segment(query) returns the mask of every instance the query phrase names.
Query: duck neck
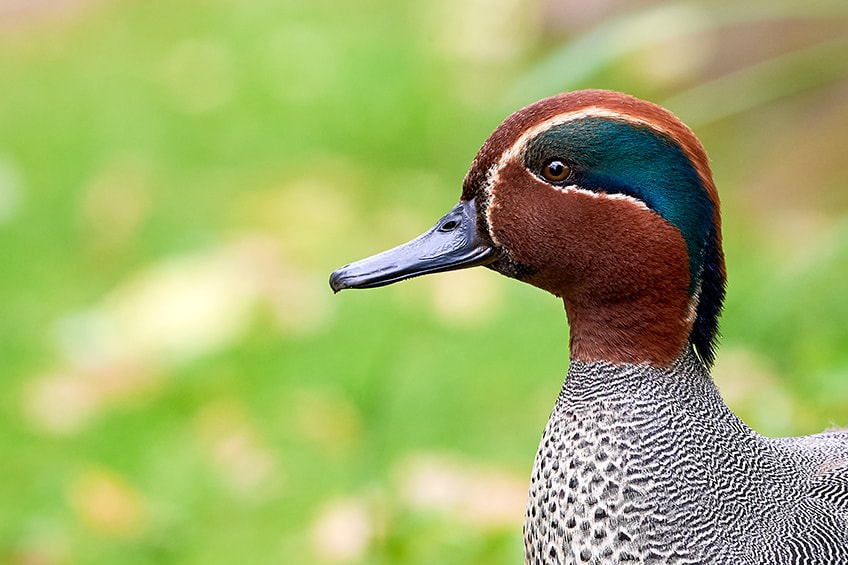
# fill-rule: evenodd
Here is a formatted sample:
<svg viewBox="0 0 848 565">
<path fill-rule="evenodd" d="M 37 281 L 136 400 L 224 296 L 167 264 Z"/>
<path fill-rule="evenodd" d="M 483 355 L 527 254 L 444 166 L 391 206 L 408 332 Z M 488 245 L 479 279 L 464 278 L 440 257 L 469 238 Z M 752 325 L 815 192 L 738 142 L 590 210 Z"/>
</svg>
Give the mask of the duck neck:
<svg viewBox="0 0 848 565">
<path fill-rule="evenodd" d="M 649 293 L 623 300 L 611 300 L 603 302 L 583 300 L 579 297 L 567 297 L 563 299 L 570 327 L 570 347 L 571 359 L 583 362 L 609 361 L 618 364 L 636 364 L 645 363 L 659 367 L 670 367 L 689 346 L 688 338 L 691 331 L 694 311 L 689 300 L 661 300 Z"/>
</svg>

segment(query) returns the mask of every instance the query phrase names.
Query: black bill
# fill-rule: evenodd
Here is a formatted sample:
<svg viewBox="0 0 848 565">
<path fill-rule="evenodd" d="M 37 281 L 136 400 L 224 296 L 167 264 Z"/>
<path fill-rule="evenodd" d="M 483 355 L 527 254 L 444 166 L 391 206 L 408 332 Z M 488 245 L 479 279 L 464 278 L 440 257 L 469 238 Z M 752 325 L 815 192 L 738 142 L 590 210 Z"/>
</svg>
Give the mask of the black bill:
<svg viewBox="0 0 848 565">
<path fill-rule="evenodd" d="M 478 234 L 475 204 L 473 200 L 459 203 L 447 214 L 439 220 L 433 228 L 415 239 L 392 249 L 344 266 L 331 273 L 329 283 L 334 292 L 349 288 L 370 288 L 382 286 L 421 275 L 465 268 L 490 263 L 494 257 L 494 248 Z"/>
</svg>

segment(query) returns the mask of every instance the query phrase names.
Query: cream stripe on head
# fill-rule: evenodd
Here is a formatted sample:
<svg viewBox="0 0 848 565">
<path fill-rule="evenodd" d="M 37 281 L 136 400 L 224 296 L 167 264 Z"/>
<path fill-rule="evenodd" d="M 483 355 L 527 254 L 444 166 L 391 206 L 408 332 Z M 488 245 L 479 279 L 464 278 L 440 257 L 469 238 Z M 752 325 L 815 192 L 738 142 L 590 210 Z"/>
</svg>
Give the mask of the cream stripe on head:
<svg viewBox="0 0 848 565">
<path fill-rule="evenodd" d="M 635 197 L 622 193 L 612 193 L 598 192 L 591 190 L 581 188 L 575 185 L 570 185 L 562 187 L 551 185 L 546 185 L 560 193 L 569 194 L 579 193 L 601 200 L 618 200 L 628 202 L 645 211 L 652 211 L 643 201 Z"/>
<path fill-rule="evenodd" d="M 589 118 L 604 118 L 618 120 L 647 127 L 658 133 L 671 137 L 685 151 L 683 144 L 658 122 L 653 120 L 648 120 L 612 110 L 608 108 L 597 106 L 590 106 L 556 115 L 528 129 L 506 150 L 502 154 L 498 162 L 497 168 L 502 167 L 509 161 L 523 156 L 523 151 L 529 141 L 548 129 L 571 122 Z"/>
</svg>

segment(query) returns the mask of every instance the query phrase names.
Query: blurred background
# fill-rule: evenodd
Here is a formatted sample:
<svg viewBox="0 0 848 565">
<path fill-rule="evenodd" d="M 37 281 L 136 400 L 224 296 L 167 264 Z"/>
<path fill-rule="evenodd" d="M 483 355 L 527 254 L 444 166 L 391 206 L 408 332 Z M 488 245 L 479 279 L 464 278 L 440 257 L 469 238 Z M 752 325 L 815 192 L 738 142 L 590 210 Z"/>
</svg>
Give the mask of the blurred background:
<svg viewBox="0 0 848 565">
<path fill-rule="evenodd" d="M 332 295 L 326 283 L 330 270 L 423 232 L 458 200 L 462 177 L 481 143 L 508 113 L 543 96 L 581 87 L 617 88 L 668 106 L 695 130 L 711 155 L 722 202 L 730 286 L 715 377 L 730 405 L 754 428 L 767 435 L 808 434 L 848 421 L 848 3 L 809 1 L 495 0 L 312 0 L 0 0 L 0 367 L 0 563 L 35 565 L 75 563 L 252 563 L 403 564 L 519 563 L 525 491 L 535 449 L 567 368 L 567 325 L 558 299 L 483 269 L 424 278 L 378 290 Z"/>
</svg>

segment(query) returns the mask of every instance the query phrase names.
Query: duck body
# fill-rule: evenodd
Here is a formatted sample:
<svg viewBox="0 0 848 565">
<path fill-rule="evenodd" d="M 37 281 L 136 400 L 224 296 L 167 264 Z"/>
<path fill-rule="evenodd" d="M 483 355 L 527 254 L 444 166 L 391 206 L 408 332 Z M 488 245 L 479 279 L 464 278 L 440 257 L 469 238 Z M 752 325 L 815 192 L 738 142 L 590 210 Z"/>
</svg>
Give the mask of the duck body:
<svg viewBox="0 0 848 565">
<path fill-rule="evenodd" d="M 704 365 L 689 351 L 668 368 L 659 369 L 636 365 L 615 365 L 603 362 L 573 362 L 541 441 L 532 472 L 525 524 L 525 564 L 601 563 L 717 563 L 750 564 L 783 563 L 848 563 L 848 435 L 836 432 L 792 440 L 764 438 L 748 427 L 726 407 Z"/>
<path fill-rule="evenodd" d="M 800 438 L 766 439 L 749 428 L 725 405 L 710 376 L 725 288 L 719 200 L 705 151 L 693 133 L 667 110 L 623 94 L 595 90 L 564 93 L 535 103 L 509 116 L 484 143 L 464 180 L 461 201 L 430 230 L 407 244 L 339 268 L 329 278 L 333 290 L 377 287 L 420 275 L 481 265 L 561 297 L 569 321 L 571 365 L 541 441 L 533 468 L 524 528 L 525 564 L 615 563 L 848 564 L 848 431 L 836 431 Z"/>
</svg>

